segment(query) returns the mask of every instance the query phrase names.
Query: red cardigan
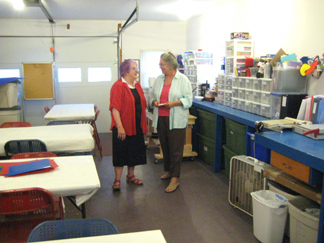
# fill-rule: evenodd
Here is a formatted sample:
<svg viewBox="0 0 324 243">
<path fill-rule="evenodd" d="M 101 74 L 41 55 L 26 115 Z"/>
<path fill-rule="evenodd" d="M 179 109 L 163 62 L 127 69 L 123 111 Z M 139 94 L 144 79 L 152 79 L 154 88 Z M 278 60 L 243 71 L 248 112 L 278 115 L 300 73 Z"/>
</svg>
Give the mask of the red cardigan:
<svg viewBox="0 0 324 243">
<path fill-rule="evenodd" d="M 112 121 L 110 131 L 115 125 L 117 128 L 117 125 L 113 115 L 112 108 L 116 108 L 120 113 L 121 120 L 127 136 L 137 135 L 136 134 L 135 108 L 135 100 L 133 95 L 130 89 L 127 84 L 128 83 L 123 83 L 121 78 L 115 82 L 112 87 L 110 93 L 110 105 L 109 109 L 111 112 Z M 136 80 L 135 87 L 140 95 L 141 101 L 142 110 L 141 119 L 141 127 L 144 134 L 148 133 L 147 132 L 146 113 L 146 100 L 142 89 L 140 84 Z"/>
</svg>

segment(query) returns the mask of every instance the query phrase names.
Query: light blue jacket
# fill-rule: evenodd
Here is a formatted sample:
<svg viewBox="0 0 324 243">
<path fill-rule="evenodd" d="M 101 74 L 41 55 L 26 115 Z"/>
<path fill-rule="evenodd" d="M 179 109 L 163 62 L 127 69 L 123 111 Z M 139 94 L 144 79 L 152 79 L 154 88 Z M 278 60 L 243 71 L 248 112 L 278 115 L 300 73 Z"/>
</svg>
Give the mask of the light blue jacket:
<svg viewBox="0 0 324 243">
<path fill-rule="evenodd" d="M 187 77 L 183 74 L 177 71 L 172 81 L 169 93 L 169 101 L 175 101 L 180 100 L 184 106 L 175 106 L 170 109 L 170 115 L 169 119 L 170 123 L 170 129 L 177 129 L 186 128 L 188 121 L 188 110 L 192 105 L 192 89 L 191 84 Z M 158 76 L 153 85 L 150 95 L 151 100 L 156 100 L 160 102 L 160 98 L 161 94 L 164 84 L 165 75 L 163 74 Z M 158 117 L 158 108 L 154 106 L 153 115 L 153 127 L 157 127 Z"/>
</svg>

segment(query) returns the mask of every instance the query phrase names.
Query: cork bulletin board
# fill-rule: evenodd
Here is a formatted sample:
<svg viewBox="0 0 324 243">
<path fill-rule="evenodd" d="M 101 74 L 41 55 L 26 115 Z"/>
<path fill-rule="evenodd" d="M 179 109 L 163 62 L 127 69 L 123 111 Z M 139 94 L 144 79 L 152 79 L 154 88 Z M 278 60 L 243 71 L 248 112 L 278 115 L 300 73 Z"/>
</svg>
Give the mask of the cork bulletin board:
<svg viewBox="0 0 324 243">
<path fill-rule="evenodd" d="M 23 63 L 24 96 L 26 100 L 49 99 L 54 99 L 53 75 L 52 63 Z"/>
</svg>

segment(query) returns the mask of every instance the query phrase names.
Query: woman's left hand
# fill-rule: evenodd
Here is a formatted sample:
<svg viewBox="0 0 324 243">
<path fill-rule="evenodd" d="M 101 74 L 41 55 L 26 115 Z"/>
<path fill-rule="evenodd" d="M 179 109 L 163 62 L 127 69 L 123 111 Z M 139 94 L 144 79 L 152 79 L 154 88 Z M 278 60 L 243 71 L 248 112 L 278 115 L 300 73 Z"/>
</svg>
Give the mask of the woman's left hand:
<svg viewBox="0 0 324 243">
<path fill-rule="evenodd" d="M 167 101 L 169 102 L 165 103 L 165 107 L 169 109 L 170 109 L 175 106 L 174 101 Z"/>
</svg>

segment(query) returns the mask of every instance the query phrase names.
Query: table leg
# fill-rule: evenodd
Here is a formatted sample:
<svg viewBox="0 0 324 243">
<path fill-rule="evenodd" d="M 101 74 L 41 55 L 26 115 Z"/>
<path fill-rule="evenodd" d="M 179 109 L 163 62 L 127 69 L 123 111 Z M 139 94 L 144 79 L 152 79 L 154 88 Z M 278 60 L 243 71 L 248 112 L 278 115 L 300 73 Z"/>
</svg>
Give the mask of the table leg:
<svg viewBox="0 0 324 243">
<path fill-rule="evenodd" d="M 67 196 L 67 197 L 69 200 L 76 208 L 77 209 L 81 212 L 82 216 L 82 218 L 86 218 L 86 210 L 85 203 L 83 203 L 81 204 L 81 208 L 78 206 L 77 205 L 75 202 L 75 196 Z"/>
</svg>

